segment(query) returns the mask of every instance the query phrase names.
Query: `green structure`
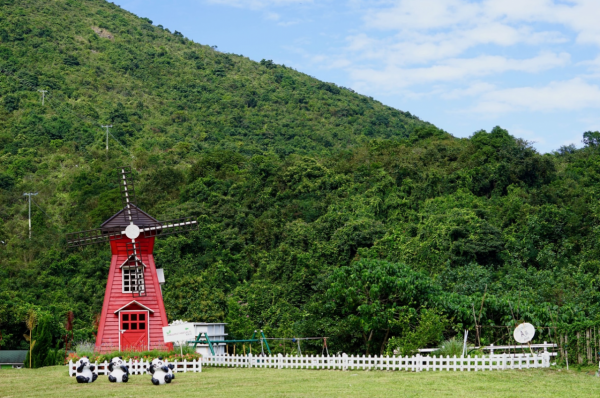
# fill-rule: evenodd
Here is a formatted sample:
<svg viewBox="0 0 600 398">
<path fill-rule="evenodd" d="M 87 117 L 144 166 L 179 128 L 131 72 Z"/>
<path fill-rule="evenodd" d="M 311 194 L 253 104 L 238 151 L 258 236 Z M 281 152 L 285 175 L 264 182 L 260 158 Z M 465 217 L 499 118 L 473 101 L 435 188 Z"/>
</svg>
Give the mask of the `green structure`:
<svg viewBox="0 0 600 398">
<path fill-rule="evenodd" d="M 190 341 L 187 343 L 193 343 L 195 350 L 198 344 L 207 344 L 214 357 L 215 354 L 213 344 L 228 343 L 247 343 L 260 342 L 262 346 L 266 348 L 270 356 L 271 355 L 271 351 L 267 341 L 267 339 L 262 330 L 260 330 L 260 338 L 256 338 L 257 331 L 255 330 L 251 338 L 243 340 L 225 340 L 211 341 L 207 333 L 201 333 L 197 336 L 195 341 Z"/>
<path fill-rule="evenodd" d="M 28 350 L 0 350 L 0 369 L 13 368 L 22 368 L 28 352 Z"/>
</svg>

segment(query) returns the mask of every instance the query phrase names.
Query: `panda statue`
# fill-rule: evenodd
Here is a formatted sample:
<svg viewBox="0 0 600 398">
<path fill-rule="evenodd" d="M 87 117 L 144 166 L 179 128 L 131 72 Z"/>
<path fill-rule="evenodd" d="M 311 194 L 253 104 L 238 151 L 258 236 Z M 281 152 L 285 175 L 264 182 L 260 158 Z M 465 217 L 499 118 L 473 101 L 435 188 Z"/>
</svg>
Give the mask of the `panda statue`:
<svg viewBox="0 0 600 398">
<path fill-rule="evenodd" d="M 76 369 L 76 379 L 78 383 L 90 383 L 94 382 L 98 378 L 98 374 L 94 372 L 95 370 L 95 366 L 90 364 L 90 362 L 88 358 L 84 356 L 76 363 L 78 365 Z"/>
<path fill-rule="evenodd" d="M 124 364 L 122 357 L 114 357 L 111 361 L 107 368 L 108 368 L 109 372 L 108 378 L 110 382 L 124 383 L 128 382 L 129 372 L 129 367 Z"/>
<path fill-rule="evenodd" d="M 162 356 L 153 360 L 149 368 L 149 372 L 153 375 L 151 380 L 154 385 L 158 385 L 162 384 L 169 383 L 175 378 L 175 376 L 172 371 L 174 369 L 174 365 L 168 363 L 168 361 L 163 361 Z"/>
</svg>

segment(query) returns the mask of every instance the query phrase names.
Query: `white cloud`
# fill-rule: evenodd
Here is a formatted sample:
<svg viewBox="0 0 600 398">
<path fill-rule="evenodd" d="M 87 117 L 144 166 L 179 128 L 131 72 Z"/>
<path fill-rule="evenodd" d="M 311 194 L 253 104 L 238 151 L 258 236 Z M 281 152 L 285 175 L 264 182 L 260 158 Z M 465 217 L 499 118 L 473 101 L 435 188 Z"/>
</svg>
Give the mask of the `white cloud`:
<svg viewBox="0 0 600 398">
<path fill-rule="evenodd" d="M 600 88 L 589 81 L 600 78 L 600 57 L 596 48 L 587 61 L 574 64 L 588 69 L 590 74 L 583 76 L 580 69 L 566 69 L 572 65 L 568 45 L 600 46 L 600 0 L 348 0 L 347 4 L 363 18 L 364 25 L 356 24 L 346 38 L 346 46 L 317 54 L 296 49 L 311 64 L 330 70 L 342 70 L 348 73 L 351 86 L 360 91 L 372 94 L 400 94 L 405 97 L 430 96 L 450 101 L 460 99 L 476 103 L 458 112 L 473 112 L 479 114 L 496 114 L 525 110 L 534 112 L 569 111 L 587 108 L 600 108 Z M 274 7 L 307 3 L 319 8 L 322 4 L 313 0 L 205 0 L 212 3 L 255 9 L 263 9 L 267 18 L 283 25 L 297 23 L 293 16 L 273 12 Z M 527 87 L 528 83 L 513 83 L 512 77 L 525 74 L 535 77 L 538 87 Z M 553 70 L 552 78 L 543 77 L 542 72 Z"/>
<path fill-rule="evenodd" d="M 510 133 L 514 135 L 522 138 L 530 142 L 537 144 L 546 144 L 546 139 L 538 133 L 525 128 L 519 127 L 513 127 L 508 129 Z"/>
<path fill-rule="evenodd" d="M 566 2 L 550 0 L 485 0 L 477 2 L 465 0 L 397 0 L 392 2 L 393 6 L 381 9 L 367 9 L 366 23 L 367 27 L 380 29 L 395 30 L 430 30 L 446 28 L 463 28 L 473 26 L 485 26 L 491 23 L 502 21 L 509 24 L 520 23 L 542 22 L 567 26 L 578 34 L 579 42 L 600 44 L 600 26 L 597 21 L 600 14 L 600 2 L 596 0 L 567 0 Z"/>
<path fill-rule="evenodd" d="M 569 54 L 544 53 L 535 57 L 526 59 L 512 59 L 499 56 L 485 55 L 473 58 L 457 58 L 449 59 L 431 66 L 410 68 L 404 68 L 393 66 L 389 66 L 382 70 L 377 70 L 370 68 L 355 68 L 349 70 L 351 77 L 360 84 L 371 87 L 375 86 L 381 90 L 390 91 L 401 89 L 410 86 L 438 82 L 455 82 L 469 77 L 490 75 L 513 71 L 532 73 L 568 64 L 570 59 Z"/>
<path fill-rule="evenodd" d="M 543 87 L 520 87 L 493 91 L 483 94 L 479 103 L 473 110 L 477 112 L 494 114 L 512 111 L 569 111 L 587 108 L 600 108 L 600 87 L 590 84 L 580 78 L 575 78 L 570 80 L 552 82 Z"/>
<path fill-rule="evenodd" d="M 420 64 L 459 56 L 471 48 L 480 45 L 497 45 L 506 47 L 521 43 L 536 45 L 542 42 L 560 42 L 565 40 L 561 35 L 555 32 L 534 32 L 527 27 L 515 28 L 499 23 L 493 23 L 485 26 L 480 26 L 461 31 L 423 33 L 415 32 L 404 32 L 400 35 L 381 39 L 371 37 L 364 33 L 348 37 L 348 46 L 345 51 L 354 53 L 359 59 L 374 60 L 388 64 L 403 65 Z"/>
<path fill-rule="evenodd" d="M 578 65 L 587 66 L 591 68 L 591 69 L 600 70 L 600 55 L 597 55 L 596 58 L 578 63 Z"/>
<path fill-rule="evenodd" d="M 565 45 L 590 44 L 600 46 L 600 25 L 597 21 L 600 10 L 600 0 L 386 0 L 380 1 L 354 0 L 353 4 L 363 11 L 365 26 L 346 38 L 348 44 L 340 53 L 324 55 L 321 60 L 323 66 L 329 68 L 333 65 L 347 71 L 355 88 L 373 93 L 436 97 L 447 100 L 466 99 L 477 102 L 467 110 L 458 111 L 497 114 L 522 110 L 547 112 L 557 110 L 571 111 L 586 108 L 600 108 L 600 89 L 595 85 L 588 83 L 588 79 L 600 78 L 600 57 L 575 64 L 587 68 L 592 72 L 585 76 L 565 67 L 571 66 L 571 55 L 565 51 Z M 514 84 L 508 76 L 507 72 L 535 75 L 540 87 L 505 88 Z M 541 72 L 559 68 L 564 77 L 560 80 L 544 83 Z"/>
<path fill-rule="evenodd" d="M 277 25 L 279 26 L 286 27 L 296 25 L 303 22 L 303 21 L 299 19 L 295 19 L 297 20 L 283 21 L 278 23 Z"/>
<path fill-rule="evenodd" d="M 242 8 L 259 9 L 272 6 L 281 6 L 304 3 L 312 3 L 312 0 L 205 0 L 209 3 L 218 4 Z"/>
<path fill-rule="evenodd" d="M 449 91 L 443 89 L 439 94 L 442 98 L 451 100 L 452 99 L 458 99 L 466 97 L 472 97 L 481 95 L 482 93 L 489 92 L 496 89 L 495 85 L 485 82 L 476 82 L 471 84 L 466 88 L 453 89 Z"/>
<path fill-rule="evenodd" d="M 277 13 L 272 12 L 268 12 L 265 16 L 266 19 L 269 20 L 277 21 L 280 19 L 280 15 Z"/>
<path fill-rule="evenodd" d="M 534 22 L 544 22 L 565 25 L 577 33 L 577 41 L 581 43 L 589 43 L 600 45 L 600 26 L 597 21 L 600 14 L 600 2 L 596 0 L 568 0 L 565 2 L 549 0 L 531 0 L 527 1 L 511 0 L 487 0 L 483 3 L 486 7 L 486 13 L 491 17 L 505 17 L 509 20 L 513 21 Z"/>
<path fill-rule="evenodd" d="M 582 40 L 592 40 L 596 31 L 600 32 L 597 23 L 585 24 L 581 22 L 581 13 L 600 11 L 600 7 L 591 4 L 578 8 L 557 4 L 550 0 L 486 0 L 479 2 L 463 0 L 396 0 L 391 7 L 373 9 L 365 2 L 366 11 L 365 24 L 367 28 L 383 31 L 393 31 L 393 35 L 384 38 L 364 33 L 349 37 L 348 51 L 362 51 L 361 57 L 380 60 L 389 64 L 416 64 L 459 56 L 468 50 L 480 45 L 492 45 L 507 47 L 519 44 L 536 45 L 544 43 L 557 43 L 566 42 L 567 38 L 557 30 L 561 25 L 578 26 Z M 531 25 L 530 21 L 560 24 L 555 27 L 547 26 L 543 29 L 534 29 Z"/>
<path fill-rule="evenodd" d="M 394 6 L 390 8 L 367 11 L 366 21 L 367 27 L 380 29 L 401 30 L 410 30 L 437 29 L 461 24 L 473 20 L 478 16 L 480 6 L 474 3 L 470 3 L 462 0 L 401 0 L 395 2 Z"/>
</svg>

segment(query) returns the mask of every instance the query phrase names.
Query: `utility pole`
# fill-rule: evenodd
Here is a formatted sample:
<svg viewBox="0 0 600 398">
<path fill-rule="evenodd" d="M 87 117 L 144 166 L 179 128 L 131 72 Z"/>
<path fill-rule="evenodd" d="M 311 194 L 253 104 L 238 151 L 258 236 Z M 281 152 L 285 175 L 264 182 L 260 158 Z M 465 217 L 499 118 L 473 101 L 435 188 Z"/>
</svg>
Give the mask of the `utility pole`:
<svg viewBox="0 0 600 398">
<path fill-rule="evenodd" d="M 106 128 L 106 149 L 107 159 L 108 157 L 108 150 L 109 132 L 109 128 L 112 128 L 112 125 L 102 125 L 103 128 Z"/>
<path fill-rule="evenodd" d="M 47 93 L 47 90 L 39 90 L 37 91 L 42 93 L 42 106 L 44 106 L 45 93 Z"/>
<path fill-rule="evenodd" d="M 28 196 L 29 202 L 29 239 L 31 239 L 31 196 L 34 196 L 38 194 L 37 192 L 33 193 L 29 192 L 31 193 L 24 193 L 23 196 Z"/>
</svg>

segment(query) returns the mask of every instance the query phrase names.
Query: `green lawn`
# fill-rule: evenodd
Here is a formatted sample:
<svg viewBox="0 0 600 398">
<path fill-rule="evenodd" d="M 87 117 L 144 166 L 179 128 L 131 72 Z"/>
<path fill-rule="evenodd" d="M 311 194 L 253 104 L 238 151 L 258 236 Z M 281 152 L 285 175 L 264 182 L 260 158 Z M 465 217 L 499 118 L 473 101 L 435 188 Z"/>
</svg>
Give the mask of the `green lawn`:
<svg viewBox="0 0 600 398">
<path fill-rule="evenodd" d="M 50 367 L 34 370 L 0 370 L 0 398 L 43 397 L 70 397 L 77 398 L 170 396 L 175 397 L 305 397 L 359 397 L 363 398 L 391 396 L 414 397 L 589 397 L 600 395 L 600 378 L 596 378 L 591 372 L 544 370 L 479 372 L 475 373 L 431 372 L 414 373 L 375 371 L 347 371 L 207 368 L 201 373 L 177 374 L 176 379 L 171 385 L 155 386 L 151 384 L 149 375 L 132 376 L 128 384 L 117 384 L 109 383 L 106 376 L 102 376 L 93 384 L 77 384 L 74 378 L 68 377 L 66 367 Z"/>
</svg>

